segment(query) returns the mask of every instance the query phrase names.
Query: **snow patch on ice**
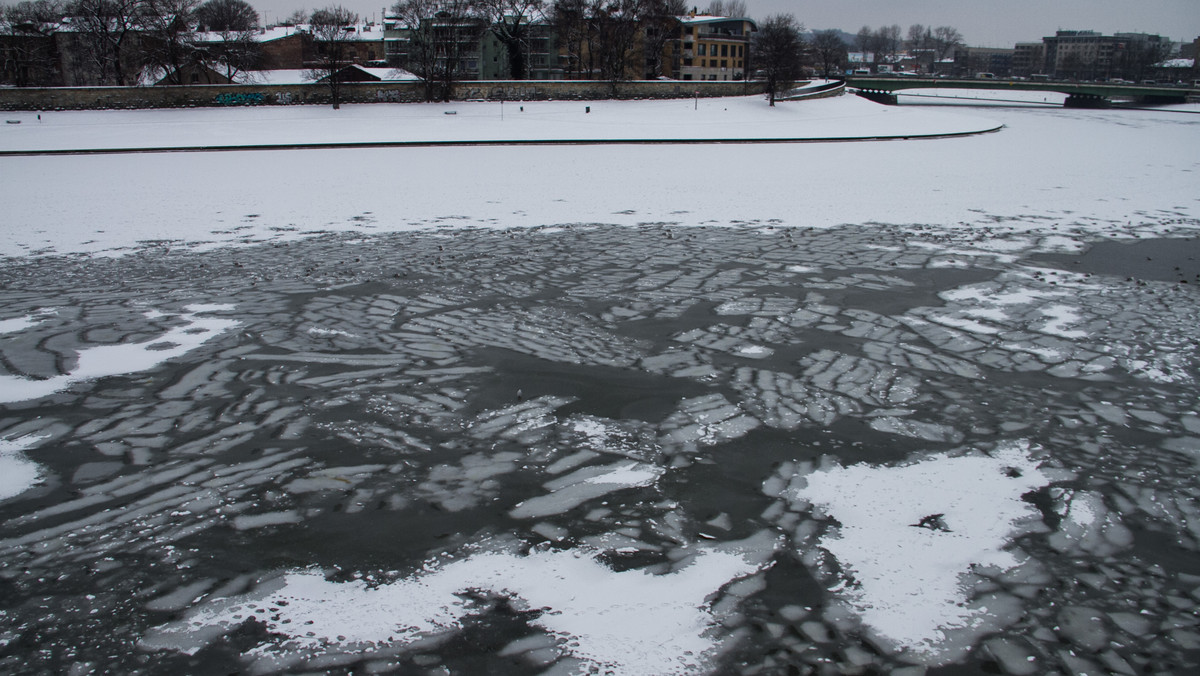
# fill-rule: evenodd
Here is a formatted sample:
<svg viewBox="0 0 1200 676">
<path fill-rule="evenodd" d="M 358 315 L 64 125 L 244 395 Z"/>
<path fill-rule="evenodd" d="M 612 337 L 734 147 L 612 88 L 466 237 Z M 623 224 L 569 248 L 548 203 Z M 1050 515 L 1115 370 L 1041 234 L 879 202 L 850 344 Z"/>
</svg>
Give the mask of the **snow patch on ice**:
<svg viewBox="0 0 1200 676">
<path fill-rule="evenodd" d="M 467 617 L 486 612 L 487 606 L 469 598 L 493 595 L 506 598 L 519 611 L 536 611 L 528 622 L 555 637 L 562 651 L 579 661 L 576 672 L 660 675 L 706 672 L 719 645 L 713 633 L 721 619 L 710 598 L 732 582 L 760 572 L 775 544 L 766 532 L 742 542 L 696 549 L 686 565 L 660 576 L 636 569 L 616 572 L 597 560 L 596 550 L 538 551 L 525 556 L 499 551 L 482 551 L 457 560 L 435 560 L 413 575 L 373 587 L 362 579 L 330 583 L 318 569 L 291 571 L 245 596 L 215 600 L 192 611 L 185 619 L 153 629 L 142 642 L 149 649 L 175 649 L 190 654 L 253 617 L 273 635 L 287 637 L 280 643 L 261 643 L 246 656 L 263 661 L 254 666 L 287 665 L 332 653 L 369 651 L 374 648 L 400 647 L 456 631 Z"/>
<path fill-rule="evenodd" d="M 1066 328 L 1073 324 L 1078 324 L 1081 320 L 1077 308 L 1065 305 L 1053 305 L 1040 309 L 1041 314 L 1049 318 L 1049 321 L 1038 330 L 1043 333 L 1060 336 L 1066 338 L 1087 338 L 1087 332 Z"/>
<path fill-rule="evenodd" d="M 36 446 L 48 436 L 27 435 L 12 439 L 0 439 L 0 501 L 16 496 L 32 487 L 42 478 L 42 470 L 40 466 L 25 456 L 21 451 Z"/>
<path fill-rule="evenodd" d="M 337 336 L 353 338 L 357 338 L 359 336 L 345 331 L 314 326 L 307 330 L 310 335 L 322 337 L 333 337 Z"/>
<path fill-rule="evenodd" d="M 1051 482 L 1051 476 L 1041 469 L 1028 442 L 1007 443 L 989 454 L 938 454 L 901 466 L 859 465 L 818 469 L 804 477 L 806 485 L 791 489 L 790 499 L 811 502 L 815 511 L 837 521 L 841 526 L 821 537 L 817 544 L 841 564 L 841 583 L 835 591 L 838 598 L 887 644 L 916 657 L 920 661 L 937 665 L 944 658 L 942 644 L 949 632 L 987 633 L 991 630 L 987 606 L 971 605 L 972 594 L 963 581 L 978 566 L 1007 570 L 1020 566 L 1025 558 L 1011 546 L 1011 539 L 1025 530 L 1023 524 L 1037 521 L 1041 514 L 1021 496 Z"/>
<path fill-rule="evenodd" d="M 0 320 L 0 334 L 15 333 L 34 326 L 43 321 L 45 315 L 54 314 L 54 309 L 41 309 L 37 313 L 9 319 Z"/>
<path fill-rule="evenodd" d="M 69 373 L 41 380 L 37 380 L 8 375 L 0 375 L 0 403 L 9 403 L 45 397 L 65 389 L 75 383 L 104 377 L 129 374 L 151 369 L 168 360 L 182 355 L 238 324 L 235 320 L 198 316 L 205 313 L 232 310 L 234 306 L 226 304 L 194 304 L 186 307 L 180 318 L 187 322 L 184 326 L 172 328 L 159 336 L 142 342 L 91 347 L 79 352 L 76 367 Z"/>
</svg>

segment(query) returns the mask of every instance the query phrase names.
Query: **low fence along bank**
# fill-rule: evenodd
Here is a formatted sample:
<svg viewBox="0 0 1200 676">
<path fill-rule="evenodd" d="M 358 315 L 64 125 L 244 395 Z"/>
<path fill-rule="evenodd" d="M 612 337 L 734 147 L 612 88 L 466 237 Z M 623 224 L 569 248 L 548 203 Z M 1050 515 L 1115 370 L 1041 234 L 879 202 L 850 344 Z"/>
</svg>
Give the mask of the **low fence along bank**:
<svg viewBox="0 0 1200 676">
<path fill-rule="evenodd" d="M 0 88 L 0 110 L 76 110 L 314 104 L 331 102 L 330 88 L 324 84 L 250 85 L 216 85 L 104 87 Z M 659 81 L 473 81 L 457 83 L 451 100 L 533 101 L 550 100 L 657 99 L 734 96 L 760 94 L 766 90 L 763 82 Z M 340 98 L 343 103 L 424 102 L 424 84 L 418 81 L 400 82 L 344 83 L 340 85 Z"/>
</svg>

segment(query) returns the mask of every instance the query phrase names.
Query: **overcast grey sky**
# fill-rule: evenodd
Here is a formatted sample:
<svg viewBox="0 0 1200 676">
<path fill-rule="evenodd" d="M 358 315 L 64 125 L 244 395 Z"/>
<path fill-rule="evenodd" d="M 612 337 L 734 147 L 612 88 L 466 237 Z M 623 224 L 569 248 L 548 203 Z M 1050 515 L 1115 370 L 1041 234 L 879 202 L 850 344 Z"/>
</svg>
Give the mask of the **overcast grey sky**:
<svg viewBox="0 0 1200 676">
<path fill-rule="evenodd" d="M 853 33 L 863 26 L 900 25 L 904 31 L 913 23 L 954 26 L 962 33 L 970 45 L 1008 47 L 1019 41 L 1037 41 L 1059 29 L 1089 29 L 1108 34 L 1115 32 L 1143 32 L 1160 34 L 1175 40 L 1193 40 L 1200 35 L 1200 0 L 801 0 L 746 0 L 751 16 L 758 19 L 777 12 L 791 12 L 810 29 L 839 28 Z M 310 9 L 340 3 L 366 18 L 379 17 L 385 7 L 393 3 L 380 0 L 249 0 L 266 21 L 275 21 L 301 8 Z M 709 0 L 691 0 L 702 9 Z"/>
</svg>

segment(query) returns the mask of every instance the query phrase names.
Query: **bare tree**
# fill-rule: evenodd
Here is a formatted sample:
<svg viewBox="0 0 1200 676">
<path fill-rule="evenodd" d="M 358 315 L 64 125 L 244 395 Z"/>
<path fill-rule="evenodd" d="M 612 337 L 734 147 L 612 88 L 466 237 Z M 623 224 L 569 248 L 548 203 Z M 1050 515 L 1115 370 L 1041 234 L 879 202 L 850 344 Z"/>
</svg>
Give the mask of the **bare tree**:
<svg viewBox="0 0 1200 676">
<path fill-rule="evenodd" d="M 67 9 L 73 20 L 90 73 L 83 74 L 85 79 L 101 84 L 129 85 L 131 81 L 128 71 L 140 66 L 134 54 L 137 50 L 138 33 L 143 21 L 143 0 L 76 0 Z"/>
<path fill-rule="evenodd" d="M 254 30 L 258 27 L 260 19 L 258 12 L 244 0 L 208 0 L 196 8 L 195 14 L 198 30 L 208 32 L 241 32 Z"/>
<path fill-rule="evenodd" d="M 508 61 L 508 78 L 513 79 L 527 79 L 529 75 L 529 65 L 530 33 L 533 22 L 541 18 L 544 8 L 544 0 L 479 0 L 480 9 L 491 25 L 491 30 L 506 49 Z"/>
<path fill-rule="evenodd" d="M 309 23 L 310 13 L 305 9 L 301 8 L 293 11 L 290 15 L 280 22 L 280 25 L 287 26 L 297 26 Z"/>
<path fill-rule="evenodd" d="M 479 49 L 479 41 L 487 27 L 487 21 L 472 0 L 401 0 L 391 9 L 405 29 L 408 38 L 401 65 L 424 81 L 426 100 L 450 100 L 455 82 L 463 76 L 465 60 Z"/>
<path fill-rule="evenodd" d="M 196 36 L 192 29 L 193 15 L 199 0 L 145 0 L 142 25 L 145 66 L 161 70 L 169 84 L 182 85 L 182 67 L 197 62 Z"/>
<path fill-rule="evenodd" d="M 927 42 L 928 30 L 923 24 L 913 24 L 908 27 L 906 42 L 908 49 L 922 49 L 927 47 Z"/>
<path fill-rule="evenodd" d="M 801 34 L 803 29 L 792 14 L 777 14 L 768 17 L 759 27 L 759 31 L 754 34 L 754 47 L 753 52 L 758 68 L 766 78 L 767 92 L 770 105 L 774 106 L 778 93 L 787 89 L 800 76 L 804 46 Z"/>
<path fill-rule="evenodd" d="M 870 53 L 875 43 L 875 32 L 868 26 L 864 25 L 855 35 L 855 43 L 861 55 L 863 64 L 866 64 L 867 54 Z"/>
<path fill-rule="evenodd" d="M 225 77 L 231 81 L 244 72 L 255 68 L 261 60 L 261 45 L 256 38 L 259 24 L 259 15 L 245 0 L 209 0 L 197 8 L 195 15 L 200 30 L 207 32 L 201 45 L 202 55 L 207 64 L 220 70 Z"/>
<path fill-rule="evenodd" d="M 838 30 L 831 29 L 817 32 L 813 37 L 812 52 L 820 65 L 823 77 L 827 79 L 835 72 L 842 70 L 847 54 L 847 47 Z"/>
<path fill-rule="evenodd" d="M 901 29 L 899 25 L 894 24 L 890 26 L 881 27 L 878 32 L 878 38 L 880 49 L 887 58 L 893 59 L 900 50 L 901 46 Z"/>
<path fill-rule="evenodd" d="M 963 37 L 956 28 L 948 26 L 939 26 L 932 31 L 933 44 L 938 61 L 944 59 L 955 49 L 964 45 Z"/>
<path fill-rule="evenodd" d="M 568 79 L 578 77 L 581 73 L 589 23 L 587 19 L 589 6 L 587 0 L 554 0 L 550 12 L 550 22 L 557 36 L 558 43 L 565 54 L 566 62 L 565 66 Z"/>
<path fill-rule="evenodd" d="M 340 70 L 350 62 L 347 43 L 354 34 L 351 30 L 360 18 L 357 14 L 341 6 L 337 5 L 314 11 L 310 19 L 310 25 L 317 48 L 317 62 L 311 73 L 313 79 L 325 81 L 330 89 L 333 109 L 340 109 L 341 83 L 342 77 Z"/>
<path fill-rule="evenodd" d="M 716 16 L 736 18 L 740 18 L 748 16 L 747 11 L 747 6 L 745 0 L 711 0 L 709 4 L 703 13 L 709 16 Z"/>
<path fill-rule="evenodd" d="M 632 55 L 638 38 L 639 26 L 639 13 L 638 0 L 596 0 L 590 7 L 591 37 L 589 53 L 594 55 L 599 65 L 599 74 L 602 79 L 610 80 L 615 90 L 617 82 L 628 79 Z"/>
<path fill-rule="evenodd" d="M 57 0 L 28 0 L 3 7 L 0 13 L 0 20 L 5 38 L 2 48 L 3 66 L 3 81 L 19 86 L 41 86 L 62 84 L 56 54 L 53 37 L 63 17 L 62 6 Z"/>
<path fill-rule="evenodd" d="M 643 35 L 642 41 L 645 54 L 645 78 L 651 79 L 664 75 L 663 53 L 667 44 L 678 36 L 678 18 L 687 12 L 686 0 L 641 0 L 639 12 Z"/>
</svg>

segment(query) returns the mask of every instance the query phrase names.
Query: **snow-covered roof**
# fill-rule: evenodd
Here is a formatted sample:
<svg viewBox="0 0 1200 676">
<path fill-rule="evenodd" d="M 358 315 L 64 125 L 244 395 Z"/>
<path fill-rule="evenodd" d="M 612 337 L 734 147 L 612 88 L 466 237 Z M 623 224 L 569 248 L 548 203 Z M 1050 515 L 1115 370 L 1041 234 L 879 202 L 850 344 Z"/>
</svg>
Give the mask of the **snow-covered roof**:
<svg viewBox="0 0 1200 676">
<path fill-rule="evenodd" d="M 312 34 L 311 24 L 298 24 L 291 26 L 271 26 L 251 32 L 250 38 L 258 42 L 270 42 L 303 33 Z M 383 25 L 379 23 L 361 22 L 349 27 L 348 38 L 369 41 L 382 40 L 384 33 Z M 197 37 L 200 42 L 223 42 L 224 38 L 221 32 L 207 32 L 205 33 L 197 33 Z"/>
<path fill-rule="evenodd" d="M 382 81 L 410 81 L 420 79 L 415 75 L 402 69 L 386 67 L 368 67 L 356 65 L 351 67 L 371 75 L 377 77 Z"/>
<path fill-rule="evenodd" d="M 754 24 L 753 20 L 747 17 L 726 17 L 706 15 L 697 15 L 695 16 L 686 16 L 678 17 L 681 23 L 690 25 L 727 22 L 736 21 L 744 21 Z"/>
<path fill-rule="evenodd" d="M 310 69 L 278 69 L 274 70 L 251 70 L 242 72 L 235 76 L 234 81 L 239 84 L 290 85 L 299 84 L 308 84 L 316 81 L 319 77 L 314 77 L 314 72 Z M 377 78 L 385 82 L 410 81 L 420 79 L 410 72 L 401 69 L 386 67 L 381 68 L 352 65 L 345 68 L 353 68 Z"/>
<path fill-rule="evenodd" d="M 1195 59 L 1176 58 L 1167 60 L 1154 64 L 1153 67 L 1158 68 L 1169 68 L 1190 69 L 1195 66 Z"/>
<path fill-rule="evenodd" d="M 234 81 L 239 84 L 261 84 L 274 85 L 305 84 L 310 83 L 314 80 L 309 76 L 312 72 L 308 69 L 279 69 L 275 70 L 253 70 L 240 73 L 234 77 Z"/>
<path fill-rule="evenodd" d="M 297 26 L 274 26 L 249 32 L 248 37 L 252 40 L 262 43 L 269 42 L 289 37 L 297 34 L 308 33 L 307 26 L 299 25 Z M 195 37 L 199 43 L 219 43 L 226 41 L 226 36 L 238 33 L 204 32 L 198 32 Z"/>
</svg>

